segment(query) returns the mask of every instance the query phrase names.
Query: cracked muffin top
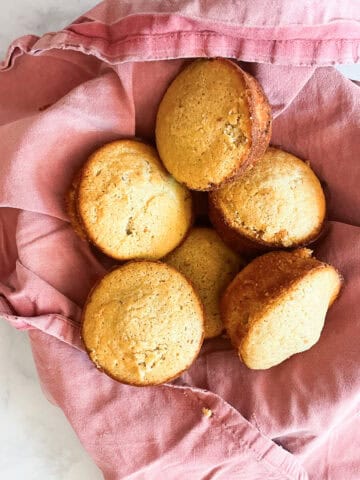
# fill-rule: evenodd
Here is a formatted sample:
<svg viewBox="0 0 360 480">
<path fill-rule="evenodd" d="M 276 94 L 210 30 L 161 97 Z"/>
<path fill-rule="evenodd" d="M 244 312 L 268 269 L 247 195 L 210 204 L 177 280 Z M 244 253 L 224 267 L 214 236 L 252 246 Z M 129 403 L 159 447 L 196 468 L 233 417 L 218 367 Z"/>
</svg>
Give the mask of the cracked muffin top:
<svg viewBox="0 0 360 480">
<path fill-rule="evenodd" d="M 229 237 L 229 229 L 232 236 L 232 246 L 236 248 L 236 234 L 244 238 L 249 239 L 260 246 L 269 247 L 283 247 L 287 248 L 307 244 L 318 236 L 322 228 L 326 210 L 325 197 L 320 182 L 308 164 L 291 154 L 271 146 L 260 160 L 248 168 L 242 177 L 230 183 L 210 194 L 210 201 L 211 217 L 214 225 L 222 238 Z"/>
<path fill-rule="evenodd" d="M 234 63 L 225 59 L 202 59 L 192 63 L 179 74 L 168 88 L 159 106 L 156 123 L 156 141 L 160 157 L 168 171 L 178 180 L 194 190 L 211 190 L 234 177 L 247 165 L 263 154 L 269 143 L 271 132 L 271 114 L 268 102 L 258 82 Z"/>
<path fill-rule="evenodd" d="M 107 255 L 119 260 L 140 259 L 159 259 L 175 248 L 184 238 L 192 222 L 192 202 L 190 192 L 176 181 L 163 167 L 154 148 L 137 140 L 120 140 L 105 145 L 92 154 L 82 169 L 81 177 L 77 193 L 77 210 L 84 230 L 89 240 Z"/>
<path fill-rule="evenodd" d="M 188 368 L 196 357 L 201 347 L 204 334 L 204 317 L 202 304 L 189 281 L 175 269 L 161 262 L 132 261 L 112 271 L 103 277 L 90 294 L 83 311 L 82 337 L 90 358 L 97 367 L 118 381 L 138 386 L 159 384 L 174 378 Z"/>
</svg>

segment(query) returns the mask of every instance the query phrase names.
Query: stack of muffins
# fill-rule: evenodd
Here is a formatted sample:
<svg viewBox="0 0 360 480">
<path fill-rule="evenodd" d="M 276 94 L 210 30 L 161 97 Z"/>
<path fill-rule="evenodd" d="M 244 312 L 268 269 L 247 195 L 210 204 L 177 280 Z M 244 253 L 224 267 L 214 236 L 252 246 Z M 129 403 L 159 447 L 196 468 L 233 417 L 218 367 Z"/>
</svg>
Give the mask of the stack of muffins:
<svg viewBox="0 0 360 480">
<path fill-rule="evenodd" d="M 269 104 L 258 82 L 234 63 L 226 59 L 196 60 L 184 69 L 170 85 L 160 104 L 156 122 L 156 148 L 135 139 L 122 139 L 103 146 L 92 154 L 75 178 L 66 198 L 67 210 L 75 232 L 108 256 L 119 261 L 119 266 L 103 277 L 90 293 L 83 311 L 82 337 L 90 358 L 98 368 L 118 381 L 139 386 L 160 384 L 175 378 L 191 365 L 199 353 L 203 340 L 215 337 L 226 331 L 242 362 L 249 368 L 264 369 L 278 364 L 294 354 L 310 348 L 319 338 L 327 310 L 340 291 L 341 277 L 333 267 L 314 258 L 305 246 L 317 239 L 323 230 L 326 210 L 325 198 L 319 181 L 307 163 L 288 153 L 269 146 L 271 134 L 271 113 Z M 206 226 L 200 226 L 204 219 L 212 221 Z"/>
</svg>

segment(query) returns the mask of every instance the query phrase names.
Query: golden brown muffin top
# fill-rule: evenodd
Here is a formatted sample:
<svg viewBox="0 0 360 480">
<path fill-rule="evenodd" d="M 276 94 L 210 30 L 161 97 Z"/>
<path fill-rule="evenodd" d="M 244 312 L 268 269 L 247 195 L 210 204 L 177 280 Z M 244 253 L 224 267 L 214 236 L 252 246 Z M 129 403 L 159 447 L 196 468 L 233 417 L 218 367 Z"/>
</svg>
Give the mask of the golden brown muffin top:
<svg viewBox="0 0 360 480">
<path fill-rule="evenodd" d="M 78 211 L 85 231 L 88 237 L 98 248 L 111 257 L 121 260 L 138 258 L 155 259 L 161 258 L 172 250 L 182 241 L 192 222 L 192 202 L 190 192 L 170 176 L 163 167 L 154 148 L 141 142 L 133 140 L 120 140 L 105 145 L 93 154 L 83 168 L 77 198 Z"/>
<path fill-rule="evenodd" d="M 248 168 L 240 178 L 211 193 L 211 200 L 221 216 L 226 225 L 244 236 L 272 246 L 289 247 L 307 243 L 318 235 L 324 222 L 326 208 L 324 194 L 320 183 L 315 174 L 307 164 L 295 156 L 276 148 L 268 148 L 264 156 Z"/>
<path fill-rule="evenodd" d="M 224 327 L 220 315 L 220 297 L 226 287 L 239 270 L 242 263 L 241 258 L 224 244 L 218 235 L 213 229 L 207 228 L 194 228 L 190 232 L 185 241 L 165 258 L 165 261 L 190 279 L 197 291 L 205 307 L 205 338 L 215 337 L 221 333 Z"/>
<path fill-rule="evenodd" d="M 249 155 L 253 141 L 252 124 L 263 117 L 260 106 L 265 110 L 264 125 L 270 124 L 270 112 L 268 104 L 260 87 L 251 76 L 251 83 L 247 80 L 250 76 L 244 72 L 234 63 L 225 59 L 214 59 L 212 60 L 197 60 L 191 64 L 177 76 L 168 89 L 159 107 L 156 125 L 156 138 L 159 154 L 166 168 L 173 174 L 176 179 L 194 190 L 210 190 L 234 176 Z M 253 104 L 255 96 L 258 100 L 256 110 Z"/>
<path fill-rule="evenodd" d="M 185 277 L 171 267 L 159 262 L 138 261 L 127 263 L 106 275 L 93 290 L 89 296 L 83 312 L 82 336 L 91 360 L 108 375 L 122 382 L 139 386 L 160 384 L 179 375 L 183 371 L 188 368 L 197 355 L 202 343 L 204 330 L 203 307 L 192 286 Z"/>
</svg>

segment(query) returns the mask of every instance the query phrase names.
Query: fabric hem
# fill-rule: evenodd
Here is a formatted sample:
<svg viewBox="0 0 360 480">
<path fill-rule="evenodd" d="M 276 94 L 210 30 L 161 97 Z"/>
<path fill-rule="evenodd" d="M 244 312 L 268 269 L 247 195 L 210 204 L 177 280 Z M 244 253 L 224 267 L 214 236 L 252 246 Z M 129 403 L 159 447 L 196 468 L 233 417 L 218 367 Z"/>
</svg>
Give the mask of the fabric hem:
<svg viewBox="0 0 360 480">
<path fill-rule="evenodd" d="M 111 65 L 133 61 L 146 61 L 165 60 L 179 58 L 212 57 L 221 56 L 249 62 L 299 66 L 328 66 L 336 64 L 357 63 L 360 59 L 360 41 L 352 39 L 336 39 L 314 40 L 295 39 L 287 40 L 256 40 L 231 36 L 221 33 L 205 31 L 195 32 L 174 32 L 146 35 L 131 35 L 114 42 L 99 38 L 89 37 L 70 31 L 64 30 L 57 33 L 46 33 L 43 37 L 30 36 L 20 37 L 11 44 L 4 62 L 0 65 L 0 70 L 10 69 L 18 56 L 23 54 L 38 55 L 53 49 L 73 50 L 81 52 L 87 55 L 92 55 Z M 337 52 L 336 57 L 328 57 L 321 52 L 325 51 Z M 166 44 L 166 49 L 159 46 Z M 145 50 L 150 53 L 144 55 Z"/>
</svg>

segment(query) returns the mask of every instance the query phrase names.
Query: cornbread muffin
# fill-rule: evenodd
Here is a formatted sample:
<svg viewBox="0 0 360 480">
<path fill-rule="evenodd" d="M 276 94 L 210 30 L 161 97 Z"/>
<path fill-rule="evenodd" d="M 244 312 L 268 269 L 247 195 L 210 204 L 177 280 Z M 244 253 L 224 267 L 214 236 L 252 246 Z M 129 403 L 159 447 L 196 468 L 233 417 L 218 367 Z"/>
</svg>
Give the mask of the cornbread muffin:
<svg viewBox="0 0 360 480">
<path fill-rule="evenodd" d="M 203 340 L 204 328 L 203 307 L 197 295 L 188 280 L 173 268 L 161 262 L 137 261 L 128 263 L 107 274 L 95 287 L 90 294 L 83 311 L 82 337 L 90 358 L 98 368 L 120 382 L 141 386 L 159 384 L 174 378 L 189 367 L 198 354 Z"/>
<path fill-rule="evenodd" d="M 249 253 L 270 249 L 302 246 L 307 244 L 318 237 L 322 229 L 326 213 L 325 197 L 320 182 L 307 164 L 298 158 L 284 151 L 270 147 L 259 161 L 248 168 L 242 177 L 209 194 L 209 213 L 211 221 L 221 237 L 233 248 L 244 253 Z"/>
<path fill-rule="evenodd" d="M 205 338 L 210 338 L 218 335 L 222 332 L 224 327 L 220 315 L 220 298 L 225 288 L 239 270 L 242 263 L 240 257 L 228 248 L 213 229 L 207 228 L 195 228 L 190 231 L 188 236 L 182 244 L 165 258 L 165 261 L 190 279 L 197 291 L 205 307 Z"/>
<path fill-rule="evenodd" d="M 329 307 L 337 297 L 341 286 L 341 276 L 332 266 L 311 257 L 311 250 L 299 249 L 293 252 L 280 251 L 268 253 L 255 259 L 241 271 L 227 288 L 221 300 L 221 313 L 227 332 L 241 359 L 251 369 L 266 369 L 278 364 L 294 354 L 310 349 L 318 340 L 324 324 L 325 316 Z"/>
<path fill-rule="evenodd" d="M 83 229 L 79 220 L 76 208 L 76 193 L 79 183 L 81 175 L 80 170 L 75 176 L 66 194 L 65 201 L 65 205 L 66 211 L 69 217 L 70 222 L 73 229 L 78 236 L 86 241 L 86 235 Z"/>
<path fill-rule="evenodd" d="M 120 140 L 105 145 L 92 155 L 82 169 L 82 173 L 77 195 L 77 209 L 84 229 L 90 241 L 107 255 L 119 260 L 140 258 L 149 259 L 159 259 L 175 248 L 183 239 L 192 223 L 192 202 L 190 192 L 170 176 L 163 167 L 154 148 L 141 142 L 133 140 Z"/>
<path fill-rule="evenodd" d="M 258 82 L 234 63 L 225 59 L 201 59 L 193 62 L 178 75 L 169 87 L 164 96 L 159 107 L 156 123 L 156 142 L 160 157 L 168 171 L 178 180 L 194 190 L 211 190 L 234 177 L 263 154 L 269 143 L 271 134 L 271 113 L 269 104 Z"/>
</svg>

